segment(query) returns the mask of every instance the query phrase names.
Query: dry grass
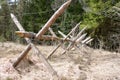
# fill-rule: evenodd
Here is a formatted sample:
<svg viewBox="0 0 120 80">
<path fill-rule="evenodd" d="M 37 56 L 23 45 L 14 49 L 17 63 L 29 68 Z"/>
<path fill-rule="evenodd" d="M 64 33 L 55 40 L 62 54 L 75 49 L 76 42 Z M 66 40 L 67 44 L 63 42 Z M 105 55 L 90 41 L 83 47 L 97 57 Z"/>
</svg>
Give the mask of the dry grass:
<svg viewBox="0 0 120 80">
<path fill-rule="evenodd" d="M 62 80 L 120 80 L 120 57 L 119 53 L 113 53 L 106 51 L 100 50 L 96 50 L 86 47 L 81 47 L 81 49 L 80 50 L 72 51 L 68 52 L 69 55 L 65 54 L 66 55 L 61 55 L 61 53 L 63 50 L 64 49 L 59 49 L 53 56 L 49 61 L 50 63 L 56 71 L 61 79 Z M 44 64 L 41 62 L 35 54 L 34 50 L 31 50 L 29 54 L 29 57 L 32 62 L 28 61 L 29 60 L 24 59 L 17 68 L 17 70 L 12 67 L 12 64 L 13 62 L 20 53 L 26 46 L 27 45 L 21 45 L 16 43 L 6 42 L 5 44 L 4 42 L 4 47 L 0 47 L 0 80 L 54 80 Z M 46 57 L 55 46 L 37 46 L 40 50 L 45 56 Z"/>
</svg>

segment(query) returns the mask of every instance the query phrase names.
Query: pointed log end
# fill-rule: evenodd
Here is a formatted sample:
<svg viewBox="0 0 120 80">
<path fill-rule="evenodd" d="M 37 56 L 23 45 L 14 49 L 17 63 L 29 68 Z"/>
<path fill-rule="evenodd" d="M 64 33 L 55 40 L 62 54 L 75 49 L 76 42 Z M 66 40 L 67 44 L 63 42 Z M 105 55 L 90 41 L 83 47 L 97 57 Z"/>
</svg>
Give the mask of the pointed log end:
<svg viewBox="0 0 120 80">
<path fill-rule="evenodd" d="M 68 2 L 71 2 L 73 0 L 68 0 Z"/>
<path fill-rule="evenodd" d="M 85 43 L 87 44 L 93 41 L 93 38 L 92 38 Z"/>
<path fill-rule="evenodd" d="M 23 31 L 15 31 L 15 35 L 16 34 L 21 37 L 24 37 Z"/>
<path fill-rule="evenodd" d="M 14 14 L 12 13 L 10 15 L 12 19 L 14 16 Z"/>
<path fill-rule="evenodd" d="M 68 0 L 68 1 L 70 4 L 72 0 Z"/>
<path fill-rule="evenodd" d="M 65 6 L 67 8 L 70 4 L 72 0 L 69 0 L 62 5 L 63 6 Z"/>
<path fill-rule="evenodd" d="M 66 5 L 70 5 L 70 4 L 72 0 L 68 0 L 66 3 L 68 4 Z"/>
</svg>

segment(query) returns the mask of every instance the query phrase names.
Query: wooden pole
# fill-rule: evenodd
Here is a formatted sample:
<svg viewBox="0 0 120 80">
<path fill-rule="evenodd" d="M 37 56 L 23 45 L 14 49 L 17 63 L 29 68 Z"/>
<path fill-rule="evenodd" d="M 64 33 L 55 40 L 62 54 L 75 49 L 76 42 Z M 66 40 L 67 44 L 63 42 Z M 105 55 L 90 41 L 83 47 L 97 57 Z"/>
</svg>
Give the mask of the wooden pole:
<svg viewBox="0 0 120 80">
<path fill-rule="evenodd" d="M 52 52 L 47 56 L 47 59 L 51 59 L 50 58 L 54 53 L 61 45 L 61 43 L 59 43 L 56 48 L 54 48 Z"/>
<path fill-rule="evenodd" d="M 20 54 L 16 61 L 13 63 L 13 67 L 16 67 L 21 62 L 21 60 L 23 60 L 23 58 L 27 55 L 28 52 L 31 50 L 31 47 L 34 48 L 37 52 L 38 57 L 40 57 L 41 60 L 43 61 L 43 62 L 46 66 L 49 72 L 51 73 L 52 75 L 54 75 L 58 77 L 58 76 L 55 70 L 52 67 L 39 50 L 34 44 L 30 42 L 30 39 L 29 38 L 25 38 L 27 42 L 28 41 L 29 45 L 26 47 L 26 49 Z M 11 16 L 14 22 L 17 22 L 17 23 L 15 23 L 20 31 L 21 30 L 22 32 L 25 32 L 25 30 L 23 29 L 22 25 L 18 22 L 17 18 L 12 13 Z M 28 40 L 29 40 L 29 41 Z"/>
<path fill-rule="evenodd" d="M 75 41 L 78 43 L 80 42 L 86 37 L 87 33 L 86 33 L 82 35 Z"/>
<path fill-rule="evenodd" d="M 48 29 L 55 21 L 65 10 L 70 4 L 71 2 L 71 0 L 69 0 L 61 6 L 53 15 L 43 27 L 37 34 L 36 37 L 37 38 L 41 37 Z"/>
<path fill-rule="evenodd" d="M 49 28 L 49 30 L 52 35 L 52 36 L 57 37 L 57 36 L 52 29 L 53 28 Z"/>
<path fill-rule="evenodd" d="M 93 39 L 90 39 L 84 43 L 87 44 L 91 42 L 92 40 L 93 42 Z"/>
<path fill-rule="evenodd" d="M 60 41 L 69 41 L 69 42 L 74 42 L 73 40 L 67 38 L 67 39 L 64 39 L 67 35 L 63 34 L 62 32 L 59 31 L 61 35 L 65 35 L 63 36 L 64 38 L 54 37 L 54 36 L 50 36 L 50 35 L 43 35 L 41 36 L 40 40 L 60 40 Z M 32 38 L 32 37 L 35 37 L 36 33 L 26 32 L 26 31 L 17 31 L 15 32 L 19 36 L 24 38 Z M 87 40 L 84 39 L 86 37 L 87 33 L 84 34 L 80 36 L 75 42 L 76 44 L 80 42 L 82 42 L 83 44 L 87 42 L 87 43 L 91 41 L 89 37 L 88 38 L 86 38 Z M 89 39 L 90 41 L 88 41 Z M 62 33 L 62 34 L 61 33 Z M 84 39 L 84 40 L 83 40 Z M 83 40 L 83 41 L 82 40 Z M 85 40 L 85 41 L 84 41 Z"/>
<path fill-rule="evenodd" d="M 21 52 L 19 56 L 13 64 L 13 67 L 15 67 L 22 61 L 20 60 L 24 60 L 23 59 L 27 54 L 30 50 L 31 48 L 30 43 L 25 49 L 23 52 L 22 50 L 22 54 Z M 25 56 L 23 57 L 20 56 Z"/>
<path fill-rule="evenodd" d="M 27 47 L 20 55 L 13 64 L 13 67 L 15 67 L 20 63 L 22 59 L 26 57 L 27 53 L 30 51 L 31 47 L 29 44 Z M 24 29 L 17 19 L 12 13 L 11 16 L 11 17 L 16 25 L 20 31 L 26 31 Z M 29 38 L 25 38 L 25 40 L 28 42 L 26 43 L 30 43 L 31 42 Z"/>
<path fill-rule="evenodd" d="M 40 38 L 47 30 L 55 21 L 63 12 L 68 6 L 70 4 L 71 0 L 68 1 L 61 6 L 55 13 L 48 21 L 45 25 L 38 33 L 35 38 Z M 16 24 L 20 31 L 25 31 L 22 27 L 20 23 L 18 21 L 16 17 L 12 14 L 11 13 L 11 18 L 12 18 L 15 24 Z M 16 67 L 19 63 L 25 56 L 18 56 L 22 58 L 18 58 L 14 64 L 15 66 L 13 67 Z M 29 42 L 29 40 L 30 39 L 26 38 L 27 42 Z M 28 50 L 30 50 L 28 49 L 32 46 L 27 47 L 29 48 L 25 48 Z M 28 54 L 26 53 L 21 53 L 26 55 Z"/>
<path fill-rule="evenodd" d="M 61 53 L 64 54 L 70 49 L 74 47 L 73 46 L 77 40 L 85 30 L 86 28 L 85 26 L 77 35 L 73 40 L 74 41 L 70 43 L 66 50 L 65 50 Z"/>
<path fill-rule="evenodd" d="M 80 23 L 78 23 L 67 35 L 64 39 L 65 41 L 70 35 L 70 34 L 74 32 L 77 28 L 78 26 L 79 28 Z M 52 52 L 48 55 L 47 59 L 49 59 L 54 53 L 62 44 L 63 43 L 59 43 L 56 48 L 54 48 Z"/>
<path fill-rule="evenodd" d="M 42 35 L 40 39 L 41 40 L 54 40 L 65 41 L 74 42 L 70 39 L 63 40 L 65 39 L 63 38 L 61 38 L 48 35 Z M 25 38 L 34 38 L 36 34 L 36 33 L 27 32 L 23 31 L 16 31 L 15 33 L 19 36 Z"/>
<path fill-rule="evenodd" d="M 62 35 L 63 38 L 66 38 L 66 35 L 60 31 L 57 32 L 61 35 Z"/>
<path fill-rule="evenodd" d="M 11 17 L 14 22 L 19 30 L 22 31 L 26 31 L 24 29 L 17 19 L 12 13 L 11 16 Z M 30 42 L 29 38 L 25 38 L 25 39 L 27 42 L 28 44 Z"/>
<path fill-rule="evenodd" d="M 85 43 L 91 39 L 91 37 L 87 37 L 86 39 L 81 42 L 82 43 L 84 44 Z"/>
<path fill-rule="evenodd" d="M 71 2 L 71 0 L 68 1 L 61 6 L 55 13 L 48 21 L 45 25 L 37 34 L 35 38 L 37 39 L 38 38 L 42 36 L 48 29 L 55 21 L 64 11 L 68 6 Z M 28 46 L 24 52 L 20 54 L 23 54 L 20 56 L 19 57 L 13 65 L 15 68 L 19 63 L 27 54 L 30 50 L 31 48 L 31 46 L 34 47 L 33 45 L 35 45 L 31 43 L 27 37 L 26 40 L 26 41 L 32 45 L 29 45 Z M 15 16 L 12 14 L 11 13 L 11 17 L 21 32 L 22 31 L 26 31 L 23 29 L 22 28 L 22 27 L 19 23 Z M 50 66 L 48 67 L 48 63 L 49 64 L 45 59 L 46 58 L 42 57 L 43 61 L 46 61 L 46 62 L 43 63 L 47 66 L 46 67 L 51 68 L 48 70 L 50 71 L 53 70 L 54 71 Z M 39 55 L 42 56 L 42 54 Z M 47 63 L 47 64 L 46 65 L 46 63 Z M 50 69 L 51 69 L 51 70 L 50 70 Z"/>
<path fill-rule="evenodd" d="M 52 75 L 56 75 L 56 77 L 58 77 L 57 73 L 50 64 L 46 59 L 44 56 L 34 44 L 30 43 L 33 49 L 35 49 L 37 51 L 37 55 L 43 62 L 46 66 L 49 71 Z"/>
</svg>

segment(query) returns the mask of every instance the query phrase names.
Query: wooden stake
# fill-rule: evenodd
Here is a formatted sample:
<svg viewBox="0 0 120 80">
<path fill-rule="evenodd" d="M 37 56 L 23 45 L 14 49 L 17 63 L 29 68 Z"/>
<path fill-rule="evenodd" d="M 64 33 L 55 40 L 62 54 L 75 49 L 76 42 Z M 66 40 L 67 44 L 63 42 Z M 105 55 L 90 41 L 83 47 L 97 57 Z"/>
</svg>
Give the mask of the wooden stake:
<svg viewBox="0 0 120 80">
<path fill-rule="evenodd" d="M 35 38 L 40 38 L 48 29 L 55 21 L 64 11 L 68 6 L 71 2 L 71 0 L 68 1 L 61 6 L 55 13 L 48 21 L 45 25 L 38 33 Z M 19 29 L 21 31 L 25 31 L 22 27 L 20 23 L 18 21 L 16 17 L 12 14 L 11 13 L 11 17 Z M 19 64 L 19 62 L 26 56 L 18 56 L 22 58 L 18 58 L 14 64 L 15 65 L 15 64 Z M 29 42 L 29 40 L 30 39 L 26 38 L 27 42 Z M 28 50 L 30 50 L 28 49 L 32 46 L 27 47 L 29 48 L 25 48 Z M 27 53 L 23 53 L 21 54 L 26 54 L 27 56 Z M 16 67 L 18 65 L 15 66 L 13 67 Z"/>
<path fill-rule="evenodd" d="M 92 37 L 87 37 L 86 39 L 81 42 L 83 44 L 90 40 L 91 38 Z"/>
<path fill-rule="evenodd" d="M 54 50 L 53 48 L 53 50 L 47 57 L 48 60 L 54 53 L 61 45 L 61 44 L 60 42 Z"/>
<path fill-rule="evenodd" d="M 93 39 L 90 39 L 84 43 L 87 44 L 91 42 L 92 40 L 93 42 Z"/>
<path fill-rule="evenodd" d="M 66 35 L 60 31 L 57 32 L 60 34 L 61 34 L 63 38 L 66 38 Z"/>
<path fill-rule="evenodd" d="M 80 42 L 86 37 L 87 33 L 86 33 L 82 35 L 75 41 L 78 43 Z"/>
<path fill-rule="evenodd" d="M 17 19 L 12 13 L 11 16 L 11 17 L 14 22 L 19 30 L 22 31 L 26 31 L 24 29 Z M 25 38 L 25 39 L 27 42 L 28 44 L 30 42 L 29 38 Z"/>
<path fill-rule="evenodd" d="M 71 0 L 68 1 L 61 6 L 49 20 L 45 25 L 38 33 L 35 38 L 37 39 L 38 38 L 42 36 L 48 29 L 55 21 L 64 11 L 68 6 L 71 2 Z M 30 51 L 31 47 L 31 46 L 35 48 L 34 43 L 33 45 L 27 37 L 26 40 L 29 44 L 30 43 L 30 45 L 28 45 L 28 46 L 24 52 L 23 50 L 23 54 L 22 52 L 20 57 L 19 55 L 19 57 L 13 65 L 15 68 L 25 56 L 25 54 L 26 56 L 29 51 Z M 25 31 L 20 24 L 17 19 L 12 13 L 11 16 L 11 17 L 19 29 L 21 31 Z M 40 56 L 41 56 L 43 61 L 46 66 L 46 68 L 47 66 L 49 70 L 51 73 L 51 70 L 55 71 L 49 66 L 49 63 L 45 60 L 44 56 L 43 58 L 41 53 Z M 56 73 L 55 75 L 57 75 Z M 45 61 L 47 62 L 44 62 Z"/>
<path fill-rule="evenodd" d="M 71 0 L 69 0 L 61 6 L 53 15 L 43 27 L 38 33 L 36 36 L 36 38 L 38 38 L 42 36 L 48 29 L 55 21 L 65 10 L 69 5 L 71 2 Z"/>
<path fill-rule="evenodd" d="M 70 34 L 74 32 L 77 28 L 78 26 L 79 28 L 80 23 L 78 23 L 68 34 L 64 39 L 65 41 L 70 35 Z M 52 52 L 48 55 L 47 59 L 49 59 L 54 53 L 62 44 L 63 43 L 59 43 L 56 48 L 54 48 Z"/>
<path fill-rule="evenodd" d="M 13 64 L 13 67 L 15 67 L 22 61 L 20 60 L 24 60 L 23 59 L 27 54 L 30 50 L 31 49 L 31 45 L 30 44 L 24 49 L 26 50 L 22 51 L 22 54 L 21 52 L 19 56 Z M 22 56 L 24 57 L 21 57 Z"/>
<path fill-rule="evenodd" d="M 31 49 L 31 47 L 35 49 L 37 52 L 38 58 L 39 56 L 42 61 L 46 66 L 49 72 L 53 75 L 57 76 L 58 78 L 58 76 L 56 72 L 45 58 L 40 52 L 38 48 L 32 43 L 31 43 L 29 38 L 25 38 L 27 42 L 28 39 L 29 41 L 28 42 L 29 44 L 26 48 L 20 55 L 14 63 L 13 62 L 13 67 L 15 67 L 22 61 L 20 60 L 24 60 L 23 59 Z M 16 17 L 12 14 L 11 15 L 12 19 L 15 19 L 12 21 L 17 22 L 16 24 L 19 30 L 22 30 L 22 32 L 26 32 L 25 31 L 22 26 L 18 21 Z M 39 54 L 38 55 L 38 53 L 39 53 Z"/>
<path fill-rule="evenodd" d="M 16 67 L 21 61 L 22 59 L 23 61 L 23 57 L 24 59 L 29 51 L 30 51 L 31 47 L 32 46 L 28 45 L 27 47 L 20 55 L 13 64 L 13 67 Z M 26 31 L 24 29 L 17 19 L 12 13 L 11 16 L 11 17 L 16 25 L 20 31 Z M 25 38 L 25 40 L 26 40 L 28 44 L 31 43 L 30 39 L 29 38 Z"/>
<path fill-rule="evenodd" d="M 79 38 L 86 28 L 85 26 L 77 35 L 73 40 L 74 41 L 70 43 L 66 50 L 65 50 L 61 53 L 64 54 L 72 48 L 73 48 L 74 45 L 78 38 Z"/>
<path fill-rule="evenodd" d="M 19 36 L 25 38 L 34 38 L 36 34 L 36 33 L 27 32 L 23 31 L 16 31 L 15 33 Z M 64 40 L 64 38 L 61 38 L 48 35 L 42 35 L 41 38 L 38 39 L 43 40 L 55 40 L 66 41 L 73 42 L 71 41 L 73 40 L 69 39 Z"/>
<path fill-rule="evenodd" d="M 58 77 L 57 73 L 52 67 L 49 63 L 45 58 L 44 56 L 34 44 L 30 43 L 33 49 L 35 49 L 37 51 L 37 55 L 42 61 L 46 66 L 49 71 L 52 75 L 56 75 Z"/>
<path fill-rule="evenodd" d="M 52 29 L 53 28 L 49 28 L 49 30 L 52 35 L 52 36 L 57 37 L 57 36 Z"/>
</svg>

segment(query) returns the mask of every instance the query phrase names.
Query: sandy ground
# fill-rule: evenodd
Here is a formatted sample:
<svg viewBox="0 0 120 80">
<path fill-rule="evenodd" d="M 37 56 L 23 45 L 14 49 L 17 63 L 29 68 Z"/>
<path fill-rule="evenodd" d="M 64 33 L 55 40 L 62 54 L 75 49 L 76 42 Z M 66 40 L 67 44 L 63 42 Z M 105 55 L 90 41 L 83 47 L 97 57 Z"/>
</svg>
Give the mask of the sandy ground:
<svg viewBox="0 0 120 80">
<path fill-rule="evenodd" d="M 76 49 L 75 51 L 70 51 L 66 53 L 68 54 L 61 55 L 63 49 L 61 48 L 54 54 L 50 60 L 48 60 L 50 64 L 51 64 L 53 68 L 57 73 L 59 77 L 62 80 L 120 80 L 120 54 L 118 53 L 112 52 L 112 53 L 107 51 L 101 50 L 96 50 L 86 47 L 80 47 L 80 49 Z M 34 50 L 32 49 L 30 52 L 28 58 L 32 61 L 25 59 L 20 63 L 16 69 L 12 67 L 12 64 L 19 55 L 24 49 L 27 46 L 15 43 L 10 42 L 6 42 L 3 46 L 1 42 L 0 45 L 0 80 L 55 80 L 57 79 L 53 79 L 52 75 L 44 64 L 36 55 Z M 54 46 L 37 46 L 42 53 L 43 53 L 45 57 L 56 47 Z"/>
</svg>

